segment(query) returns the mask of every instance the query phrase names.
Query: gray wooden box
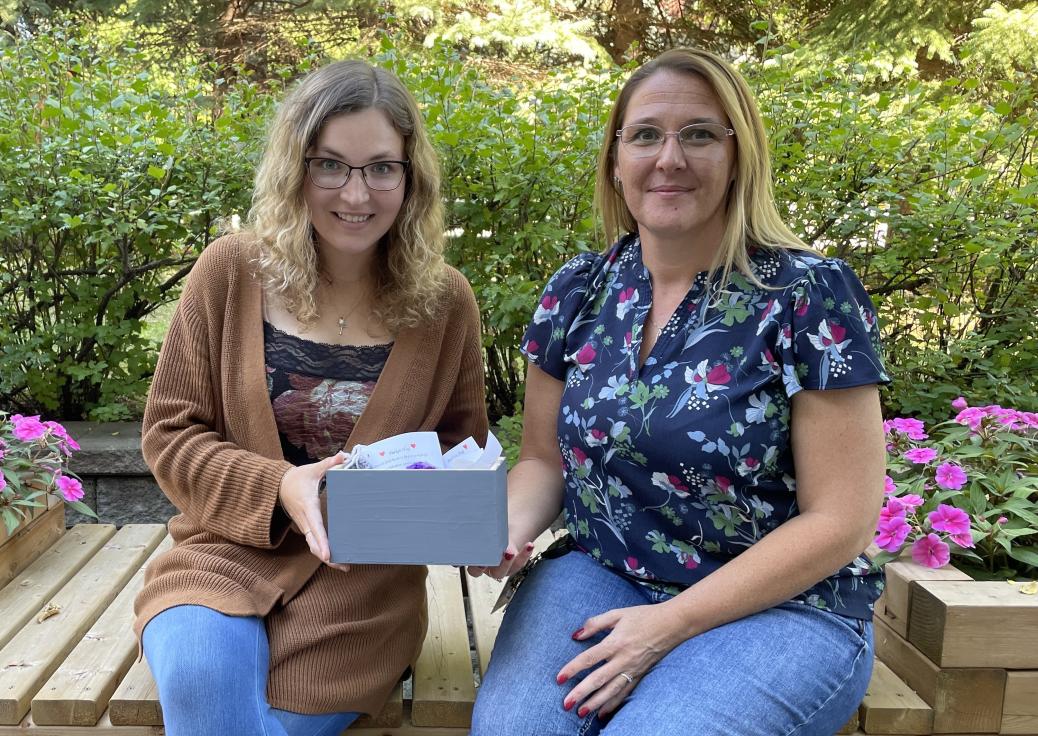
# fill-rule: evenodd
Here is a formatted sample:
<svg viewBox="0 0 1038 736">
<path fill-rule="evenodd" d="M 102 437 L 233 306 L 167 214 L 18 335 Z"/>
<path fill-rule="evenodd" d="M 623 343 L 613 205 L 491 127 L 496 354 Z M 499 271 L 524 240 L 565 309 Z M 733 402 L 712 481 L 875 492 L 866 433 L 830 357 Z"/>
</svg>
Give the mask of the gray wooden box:
<svg viewBox="0 0 1038 736">
<path fill-rule="evenodd" d="M 333 469 L 326 473 L 328 530 L 332 561 L 362 564 L 420 564 L 497 565 L 507 544 L 506 462 L 501 457 L 491 469 L 381 469 Z"/>
</svg>

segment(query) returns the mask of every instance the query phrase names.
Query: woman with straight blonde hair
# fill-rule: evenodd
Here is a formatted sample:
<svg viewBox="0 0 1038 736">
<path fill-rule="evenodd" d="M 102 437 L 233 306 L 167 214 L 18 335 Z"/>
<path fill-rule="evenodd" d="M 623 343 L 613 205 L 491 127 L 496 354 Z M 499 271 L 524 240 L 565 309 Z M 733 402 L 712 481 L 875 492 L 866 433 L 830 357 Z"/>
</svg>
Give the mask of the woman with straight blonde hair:
<svg viewBox="0 0 1038 736">
<path fill-rule="evenodd" d="M 831 735 L 844 725 L 863 697 L 872 668 L 872 607 L 883 581 L 861 554 L 873 537 L 883 492 L 884 446 L 877 385 L 887 381 L 879 354 L 875 311 L 859 280 L 843 262 L 812 252 L 785 226 L 774 201 L 767 138 L 751 91 L 733 67 L 708 52 L 676 48 L 641 66 L 625 81 L 609 116 L 597 168 L 596 202 L 610 246 L 603 254 L 580 254 L 549 280 L 522 343 L 529 362 L 521 457 L 509 476 L 509 543 L 498 566 L 470 572 L 522 580 L 509 605 L 475 706 L 472 736 L 656 736 Z M 568 534 L 527 567 L 534 540 L 563 510 Z"/>
<path fill-rule="evenodd" d="M 468 282 L 442 258 L 443 225 L 437 161 L 414 100 L 395 75 L 361 61 L 341 61 L 322 67 L 302 79 L 278 108 L 256 179 L 250 225 L 243 233 L 224 236 L 207 247 L 192 271 L 162 349 L 144 416 L 142 450 L 161 487 L 181 512 L 168 524 L 175 546 L 149 565 L 145 586 L 136 601 L 136 630 L 158 685 L 167 735 L 338 734 L 361 713 L 376 713 L 417 657 L 426 628 L 424 566 L 332 565 L 319 492 L 326 471 L 343 461 L 343 451 L 407 431 L 434 430 L 447 447 L 471 435 L 484 442 L 487 430 L 478 308 Z"/>
</svg>

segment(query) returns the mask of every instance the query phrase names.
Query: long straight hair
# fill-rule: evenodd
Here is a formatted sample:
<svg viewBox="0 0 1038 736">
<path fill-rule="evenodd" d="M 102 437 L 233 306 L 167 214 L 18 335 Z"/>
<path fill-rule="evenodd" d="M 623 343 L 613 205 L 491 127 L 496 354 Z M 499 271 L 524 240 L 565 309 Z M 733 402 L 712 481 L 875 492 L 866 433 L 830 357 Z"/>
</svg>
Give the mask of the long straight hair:
<svg viewBox="0 0 1038 736">
<path fill-rule="evenodd" d="M 700 78 L 714 91 L 735 132 L 735 179 L 727 194 L 725 229 L 721 245 L 710 268 L 712 277 L 719 269 L 722 275 L 716 282 L 724 286 L 733 270 L 739 271 L 757 285 L 761 285 L 751 266 L 748 248 L 753 245 L 762 247 L 814 251 L 792 232 L 779 215 L 774 198 L 769 148 L 764 126 L 752 92 L 743 78 L 731 65 L 712 53 L 690 47 L 669 50 L 635 70 L 622 87 L 612 107 L 598 157 L 595 190 L 595 204 L 607 246 L 625 233 L 638 233 L 638 225 L 613 179 L 617 149 L 616 132 L 621 128 L 631 99 L 640 84 L 653 75 L 665 70 Z"/>
</svg>

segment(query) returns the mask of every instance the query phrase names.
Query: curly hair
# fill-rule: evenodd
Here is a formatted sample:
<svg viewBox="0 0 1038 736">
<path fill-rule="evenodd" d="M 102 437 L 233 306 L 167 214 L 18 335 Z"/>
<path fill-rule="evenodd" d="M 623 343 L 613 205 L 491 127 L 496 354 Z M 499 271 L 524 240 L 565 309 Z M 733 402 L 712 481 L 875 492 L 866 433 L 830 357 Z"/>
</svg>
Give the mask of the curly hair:
<svg viewBox="0 0 1038 736">
<path fill-rule="evenodd" d="M 375 261 L 373 314 L 392 332 L 434 319 L 448 277 L 443 256 L 444 229 L 439 164 L 414 98 L 394 74 L 357 59 L 331 63 L 305 76 L 281 103 L 272 122 L 262 160 L 257 170 L 249 226 L 255 237 L 257 267 L 265 292 L 276 297 L 305 328 L 311 326 L 318 317 L 315 295 L 320 269 L 315 236 L 303 193 L 305 176 L 304 155 L 317 139 L 325 123 L 336 115 L 375 108 L 385 112 L 404 141 L 405 156 L 410 162 L 406 175 L 404 201 L 394 223 L 378 245 Z"/>
<path fill-rule="evenodd" d="M 595 204 L 607 244 L 615 241 L 623 233 L 638 233 L 638 226 L 613 178 L 617 142 L 616 133 L 622 125 L 630 101 L 639 85 L 655 73 L 666 70 L 699 77 L 709 85 L 717 97 L 735 132 L 734 138 L 736 150 L 735 179 L 727 194 L 725 231 L 719 248 L 710 269 L 711 273 L 721 272 L 720 284 L 725 284 L 733 270 L 739 271 L 756 284 L 761 285 L 752 268 L 749 256 L 749 246 L 814 251 L 794 234 L 781 218 L 775 203 L 768 141 L 763 123 L 752 92 L 743 78 L 732 66 L 716 55 L 699 49 L 678 48 L 669 50 L 635 70 L 623 85 L 612 107 L 598 157 L 595 190 Z"/>
</svg>

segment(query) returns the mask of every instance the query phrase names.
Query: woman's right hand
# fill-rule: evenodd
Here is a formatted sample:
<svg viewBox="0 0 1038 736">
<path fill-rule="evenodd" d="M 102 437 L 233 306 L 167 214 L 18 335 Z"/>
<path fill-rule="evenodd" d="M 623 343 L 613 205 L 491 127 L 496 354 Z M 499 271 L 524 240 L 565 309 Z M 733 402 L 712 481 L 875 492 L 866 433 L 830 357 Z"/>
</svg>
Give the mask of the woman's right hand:
<svg viewBox="0 0 1038 736">
<path fill-rule="evenodd" d="M 491 567 L 481 566 L 471 566 L 467 568 L 470 576 L 477 577 L 485 574 L 497 580 L 501 580 L 520 570 L 526 564 L 534 550 L 534 545 L 532 541 L 518 544 L 511 540 L 503 553 L 499 564 Z"/>
<path fill-rule="evenodd" d="M 341 452 L 317 462 L 292 468 L 282 478 L 279 491 L 279 502 L 297 528 L 304 536 L 312 553 L 326 563 L 330 563 L 330 549 L 324 525 L 319 496 L 320 483 L 327 470 L 346 461 L 346 454 Z"/>
</svg>

